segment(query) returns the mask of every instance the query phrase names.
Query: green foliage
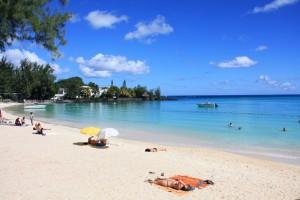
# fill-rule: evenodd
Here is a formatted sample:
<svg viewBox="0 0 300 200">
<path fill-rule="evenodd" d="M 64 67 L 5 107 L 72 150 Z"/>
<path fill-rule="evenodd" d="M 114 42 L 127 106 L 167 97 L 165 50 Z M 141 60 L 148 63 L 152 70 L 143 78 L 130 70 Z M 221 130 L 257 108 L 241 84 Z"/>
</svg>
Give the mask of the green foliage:
<svg viewBox="0 0 300 200">
<path fill-rule="evenodd" d="M 159 86 L 154 92 L 154 94 L 156 98 L 157 99 L 161 99 L 161 91 Z"/>
<path fill-rule="evenodd" d="M 8 93 L 7 95 L 14 93 L 18 93 L 18 97 L 21 99 L 38 99 L 42 100 L 51 98 L 54 95 L 55 91 L 54 85 L 55 77 L 53 74 L 53 69 L 48 65 L 40 65 L 36 63 L 31 63 L 26 60 L 21 61 L 21 66 L 17 67 L 3 59 L 2 59 L 0 63 L 0 78 L 1 84 L 0 89 L 0 93 Z"/>
<path fill-rule="evenodd" d="M 143 87 L 139 85 L 137 85 L 137 86 L 133 88 L 135 95 L 135 97 L 140 98 L 142 98 L 144 93 L 147 92 L 147 88 L 145 87 Z"/>
<path fill-rule="evenodd" d="M 0 95 L 4 97 L 5 98 L 9 96 L 8 93 L 12 93 L 13 92 L 12 85 L 14 77 L 14 66 L 10 63 L 4 58 L 2 58 L 0 62 Z"/>
<path fill-rule="evenodd" d="M 91 96 L 91 88 L 87 87 L 83 88 L 81 88 L 80 95 L 81 97 L 86 98 L 90 98 Z"/>
<path fill-rule="evenodd" d="M 108 90 L 106 94 L 107 97 L 110 98 L 118 98 L 120 95 L 120 89 L 119 88 L 115 86 L 111 86 Z"/>
<path fill-rule="evenodd" d="M 65 33 L 65 27 L 66 23 L 71 16 L 71 13 L 63 13 L 61 8 L 59 10 L 59 5 L 65 6 L 67 0 L 60 0 L 59 3 L 55 2 L 51 0 L 0 0 L 0 50 L 4 51 L 6 46 L 11 45 L 14 40 L 26 40 L 34 42 L 40 44 L 48 50 L 52 52 L 54 56 L 59 56 L 58 46 L 66 44 L 64 37 Z"/>
<path fill-rule="evenodd" d="M 120 90 L 120 97 L 125 97 L 126 98 L 131 97 L 131 95 L 129 91 L 126 87 L 121 87 Z"/>
<path fill-rule="evenodd" d="M 74 99 L 78 96 L 80 96 L 80 92 L 81 92 L 80 86 L 85 85 L 80 77 L 72 77 L 70 78 L 61 80 L 56 83 L 56 89 L 58 90 L 60 88 L 65 88 L 67 93 L 66 96 L 67 99 Z"/>
<path fill-rule="evenodd" d="M 92 82 L 89 82 L 88 85 L 92 90 L 92 93 L 95 94 L 99 92 L 99 87 L 96 83 Z"/>
</svg>

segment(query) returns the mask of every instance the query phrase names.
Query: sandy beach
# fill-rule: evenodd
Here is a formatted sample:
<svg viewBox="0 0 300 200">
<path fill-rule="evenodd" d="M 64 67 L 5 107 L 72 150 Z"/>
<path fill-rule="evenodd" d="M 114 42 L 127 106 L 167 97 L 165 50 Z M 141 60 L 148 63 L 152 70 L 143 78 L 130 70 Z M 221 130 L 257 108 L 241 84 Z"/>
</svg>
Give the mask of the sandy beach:
<svg viewBox="0 0 300 200">
<path fill-rule="evenodd" d="M 116 138 L 110 139 L 110 147 L 106 149 L 99 149 L 88 146 L 80 146 L 73 143 L 87 141 L 87 136 L 81 135 L 78 129 L 54 124 L 44 124 L 45 128 L 51 129 L 44 136 L 33 134 L 32 126 L 22 127 L 0 125 L 0 184 L 0 199 L 111 199 L 156 199 L 274 199 L 300 199 L 300 167 L 292 165 L 256 159 L 205 148 L 190 148 L 165 146 Z M 163 172 L 166 177 L 177 175 L 185 175 L 213 180 L 216 184 L 200 190 L 195 190 L 182 197 L 162 190 L 144 181 L 158 177 Z M 160 147 L 167 148 L 166 152 L 147 153 L 143 150 L 148 147 Z M 14 120 L 15 116 L 2 111 L 5 117 Z M 0 104 L 1 108 L 12 104 Z M 150 170 L 156 174 L 149 174 Z"/>
</svg>

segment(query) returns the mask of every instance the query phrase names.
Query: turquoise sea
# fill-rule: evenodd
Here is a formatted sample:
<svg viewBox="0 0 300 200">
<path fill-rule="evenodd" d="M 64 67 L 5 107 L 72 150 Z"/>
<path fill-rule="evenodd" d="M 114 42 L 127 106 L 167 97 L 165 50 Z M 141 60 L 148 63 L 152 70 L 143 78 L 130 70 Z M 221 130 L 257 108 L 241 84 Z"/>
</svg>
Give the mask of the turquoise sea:
<svg viewBox="0 0 300 200">
<path fill-rule="evenodd" d="M 296 164 L 300 164 L 300 95 L 290 95 L 288 96 L 208 96 L 204 97 L 196 96 L 186 96 L 176 97 L 177 101 L 147 102 L 128 102 L 88 103 L 78 104 L 74 103 L 64 104 L 48 104 L 45 110 L 24 110 L 23 106 L 9 108 L 10 111 L 16 114 L 28 116 L 30 111 L 34 112 L 37 119 L 71 126 L 80 128 L 85 126 L 114 127 L 120 131 L 120 137 L 161 143 L 188 146 L 202 146 L 216 148 L 231 152 L 252 156 L 259 157 Z M 215 109 L 198 108 L 197 103 L 208 102 L 206 101 L 215 102 L 220 106 Z M 233 128 L 228 127 L 229 122 L 233 122 Z M 285 132 L 281 131 L 284 126 L 288 130 Z M 237 130 L 239 126 L 242 130 Z"/>
</svg>

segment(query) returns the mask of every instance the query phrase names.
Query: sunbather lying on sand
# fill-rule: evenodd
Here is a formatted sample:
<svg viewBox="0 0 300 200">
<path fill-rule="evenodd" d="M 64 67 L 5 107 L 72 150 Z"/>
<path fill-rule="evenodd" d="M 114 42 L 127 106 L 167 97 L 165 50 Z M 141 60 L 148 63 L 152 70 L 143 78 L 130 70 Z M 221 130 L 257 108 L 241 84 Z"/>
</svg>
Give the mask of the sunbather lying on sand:
<svg viewBox="0 0 300 200">
<path fill-rule="evenodd" d="M 147 148 L 146 147 L 145 152 L 152 152 L 163 151 L 167 151 L 167 149 L 165 148 Z"/>
<path fill-rule="evenodd" d="M 92 145 L 101 146 L 106 146 L 107 144 L 107 139 L 99 139 L 98 136 L 93 136 L 89 138 L 88 139 L 88 144 Z"/>
<path fill-rule="evenodd" d="M 147 180 L 147 182 L 152 183 L 154 183 L 161 186 L 168 187 L 178 190 L 189 191 L 194 190 L 194 187 L 190 186 L 192 185 L 186 184 L 183 182 L 179 180 L 176 180 L 168 178 L 157 178 L 154 180 Z"/>
</svg>

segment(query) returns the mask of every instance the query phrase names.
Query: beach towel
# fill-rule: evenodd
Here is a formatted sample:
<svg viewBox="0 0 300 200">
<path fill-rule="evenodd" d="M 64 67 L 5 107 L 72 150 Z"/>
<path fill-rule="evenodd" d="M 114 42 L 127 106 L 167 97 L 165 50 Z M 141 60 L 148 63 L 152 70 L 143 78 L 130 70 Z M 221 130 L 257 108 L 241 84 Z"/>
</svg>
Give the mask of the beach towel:
<svg viewBox="0 0 300 200">
<path fill-rule="evenodd" d="M 176 180 L 180 180 L 186 184 L 188 184 L 196 188 L 201 189 L 202 189 L 208 186 L 208 184 L 202 181 L 205 181 L 202 179 L 192 177 L 181 175 L 177 175 L 169 178 Z"/>
<path fill-rule="evenodd" d="M 177 176 L 170 177 L 170 179 L 179 180 L 185 183 L 185 184 L 189 184 L 189 185 L 199 189 L 202 189 L 208 186 L 210 184 L 208 184 L 202 179 L 192 177 L 181 175 L 175 175 Z M 154 183 L 154 185 L 160 189 L 174 194 L 180 196 L 185 195 L 189 193 L 189 191 L 178 190 L 168 187 L 161 186 Z"/>
</svg>

